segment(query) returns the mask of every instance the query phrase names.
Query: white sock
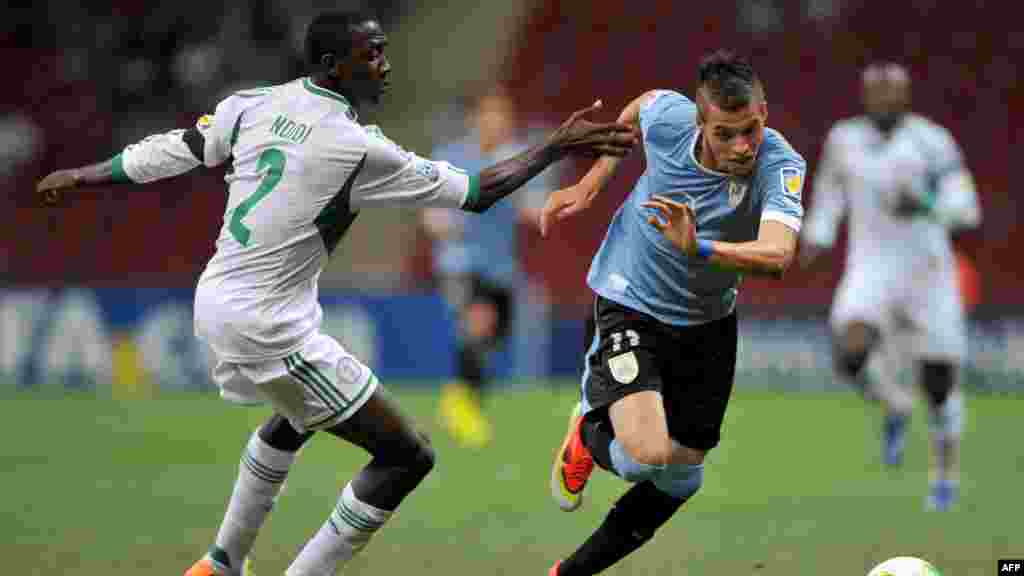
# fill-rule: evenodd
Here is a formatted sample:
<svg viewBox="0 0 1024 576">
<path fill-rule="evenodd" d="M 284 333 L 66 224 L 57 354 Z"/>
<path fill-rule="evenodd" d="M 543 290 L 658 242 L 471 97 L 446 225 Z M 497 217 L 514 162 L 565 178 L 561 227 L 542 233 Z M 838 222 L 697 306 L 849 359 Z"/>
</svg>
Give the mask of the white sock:
<svg viewBox="0 0 1024 576">
<path fill-rule="evenodd" d="M 343 565 L 362 549 L 369 541 L 372 536 L 392 515 L 391 511 L 382 510 L 356 499 L 350 482 L 344 489 L 334 510 L 324 524 L 314 536 L 303 548 L 286 571 L 286 576 L 334 576 L 339 566 Z"/>
<path fill-rule="evenodd" d="M 229 504 L 216 538 L 215 546 L 210 553 L 211 558 L 225 574 L 240 574 L 246 557 L 250 552 L 257 535 L 282 488 L 290 466 L 295 459 L 296 453 L 283 451 L 273 448 L 259 437 L 258 432 L 254 432 L 243 453 L 239 468 L 239 472 Z M 225 553 L 230 564 L 225 566 L 221 556 Z"/>
</svg>

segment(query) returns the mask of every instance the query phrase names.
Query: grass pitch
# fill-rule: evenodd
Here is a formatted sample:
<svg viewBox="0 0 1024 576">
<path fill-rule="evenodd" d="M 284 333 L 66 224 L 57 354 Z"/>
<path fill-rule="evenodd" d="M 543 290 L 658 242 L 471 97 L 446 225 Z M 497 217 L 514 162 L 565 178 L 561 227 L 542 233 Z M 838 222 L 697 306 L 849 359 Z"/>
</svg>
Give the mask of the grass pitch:
<svg viewBox="0 0 1024 576">
<path fill-rule="evenodd" d="M 1024 412 L 1024 396 L 969 397 L 963 459 L 962 499 L 956 511 L 924 513 L 927 462 L 925 413 L 914 413 L 905 467 L 891 472 L 880 465 L 877 409 L 849 393 L 769 395 L 739 389 L 728 411 L 722 444 L 708 458 L 704 487 L 649 544 L 607 574 L 768 575 L 864 575 L 871 566 L 891 556 L 910 555 L 928 558 L 948 576 L 995 574 L 996 559 L 1024 557 L 1024 446 L 1020 414 Z M 233 407 L 214 397 L 180 397 L 122 402 L 83 397 L 49 398 L 19 395 L 3 399 L 0 522 L 2 573 L 24 575 L 181 574 L 211 543 L 228 497 L 246 437 L 268 413 L 267 409 Z M 439 465 L 362 555 L 342 573 L 353 575 L 544 575 L 554 560 L 571 552 L 599 522 L 625 484 L 603 472 L 595 473 L 584 509 L 572 514 L 560 512 L 547 495 L 548 469 L 575 394 L 571 386 L 502 393 L 488 401 L 497 436 L 492 447 L 479 453 L 456 447 L 435 427 L 436 395 L 423 391 L 399 391 L 400 402 L 433 434 Z M 304 449 L 253 553 L 256 576 L 281 574 L 301 545 L 323 523 L 345 481 L 367 458 L 362 451 L 321 435 Z"/>
</svg>

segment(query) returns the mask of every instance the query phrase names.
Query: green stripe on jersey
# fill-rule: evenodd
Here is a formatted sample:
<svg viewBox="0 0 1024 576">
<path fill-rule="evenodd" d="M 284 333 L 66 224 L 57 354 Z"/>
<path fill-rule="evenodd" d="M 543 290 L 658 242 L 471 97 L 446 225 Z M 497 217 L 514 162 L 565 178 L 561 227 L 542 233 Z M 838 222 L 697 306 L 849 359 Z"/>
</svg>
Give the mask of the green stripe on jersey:
<svg viewBox="0 0 1024 576">
<path fill-rule="evenodd" d="M 345 97 L 333 91 L 321 87 L 315 84 L 307 77 L 303 79 L 302 83 L 306 90 L 316 95 L 332 99 L 351 107 L 351 106 Z"/>
<path fill-rule="evenodd" d="M 356 178 L 363 169 L 366 159 L 365 153 L 343 185 L 316 217 L 314 221 L 328 254 L 332 253 L 359 213 L 351 210 L 351 192 Z"/>
</svg>

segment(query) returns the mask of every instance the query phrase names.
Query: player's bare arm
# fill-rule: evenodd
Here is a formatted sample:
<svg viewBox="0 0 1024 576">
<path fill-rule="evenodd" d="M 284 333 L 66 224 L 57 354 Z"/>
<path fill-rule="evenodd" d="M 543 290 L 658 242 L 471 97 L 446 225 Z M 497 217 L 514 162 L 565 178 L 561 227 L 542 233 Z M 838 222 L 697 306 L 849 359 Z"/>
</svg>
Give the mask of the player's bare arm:
<svg viewBox="0 0 1024 576">
<path fill-rule="evenodd" d="M 622 160 L 621 156 L 606 155 L 600 158 L 582 179 L 575 185 L 558 190 L 550 194 L 539 216 L 540 233 L 545 236 L 554 223 L 588 208 L 594 199 L 611 179 Z M 617 122 L 632 127 L 634 131 L 639 131 L 640 121 L 640 109 L 654 96 L 655 91 L 648 91 L 630 102 L 620 113 Z"/>
<path fill-rule="evenodd" d="M 48 205 L 54 205 L 59 202 L 64 191 L 84 185 L 93 185 L 109 183 L 113 182 L 112 176 L 113 172 L 113 158 L 99 163 L 77 168 L 57 170 L 49 174 L 37 183 L 36 190 L 41 196 L 43 202 Z"/>
<path fill-rule="evenodd" d="M 628 154 L 636 140 L 633 127 L 624 123 L 595 123 L 584 119 L 585 115 L 601 107 L 601 102 L 597 101 L 589 107 L 575 112 L 541 144 L 533 147 L 514 157 L 498 163 L 481 172 L 479 176 L 479 193 L 467 209 L 476 212 L 482 212 L 538 174 L 551 164 L 570 154 L 596 158 L 608 155 L 618 157 Z"/>
<path fill-rule="evenodd" d="M 718 266 L 742 272 L 780 278 L 792 262 L 797 242 L 797 233 L 783 223 L 770 220 L 761 221 L 758 238 L 751 242 L 734 243 L 718 241 L 698 240 L 696 234 L 695 218 L 691 208 L 686 204 L 675 201 L 663 196 L 654 196 L 642 205 L 655 211 L 648 218 L 648 222 L 657 229 L 679 250 L 691 257 L 704 259 Z"/>
<path fill-rule="evenodd" d="M 51 206 L 58 205 L 66 191 L 87 186 L 104 185 L 116 183 L 142 183 L 175 176 L 185 173 L 203 164 L 204 136 L 202 131 L 208 128 L 211 116 L 202 116 L 196 126 L 152 135 L 141 141 L 128 147 L 121 153 L 105 161 L 76 168 L 56 170 L 37 183 L 36 190 L 45 205 Z M 211 156 L 209 165 L 219 164 L 223 159 L 214 160 Z"/>
</svg>

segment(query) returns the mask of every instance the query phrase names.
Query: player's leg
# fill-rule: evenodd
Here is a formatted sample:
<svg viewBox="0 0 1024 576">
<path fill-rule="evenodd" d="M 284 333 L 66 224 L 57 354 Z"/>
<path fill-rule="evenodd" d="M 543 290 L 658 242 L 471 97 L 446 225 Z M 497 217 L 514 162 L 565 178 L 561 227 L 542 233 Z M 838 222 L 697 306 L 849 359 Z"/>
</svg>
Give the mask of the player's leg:
<svg viewBox="0 0 1024 576">
<path fill-rule="evenodd" d="M 631 483 L 653 479 L 670 461 L 698 465 L 703 455 L 673 443 L 669 435 L 661 392 L 662 380 L 657 350 L 662 328 L 654 318 L 599 297 L 595 302 L 595 333 L 586 354 L 583 381 L 583 401 L 570 417 L 567 433 L 552 465 L 551 480 L 552 495 L 562 510 L 571 511 L 582 505 L 584 489 L 596 462 Z"/>
<path fill-rule="evenodd" d="M 940 268 L 928 289 L 915 292 L 908 308 L 908 314 L 917 338 L 915 355 L 918 360 L 918 378 L 928 402 L 932 461 L 927 505 L 928 509 L 945 510 L 953 506 L 958 498 L 959 484 L 959 448 L 965 410 L 963 396 L 957 384 L 961 362 L 966 353 L 966 330 L 962 305 L 951 267 L 947 269 Z"/>
<path fill-rule="evenodd" d="M 717 444 L 720 426 L 732 384 L 735 361 L 736 332 L 735 315 L 704 326 L 680 340 L 659 334 L 653 351 L 671 360 L 660 362 L 655 374 L 644 370 L 654 363 L 640 359 L 638 369 L 612 368 L 616 381 L 633 372 L 649 381 L 671 379 L 673 386 L 665 391 L 670 395 L 662 398 L 659 392 L 652 403 L 653 390 L 644 390 L 626 395 L 612 403 L 608 411 L 609 426 L 593 425 L 593 415 L 583 427 L 585 440 L 597 460 L 625 479 L 635 483 L 616 503 L 597 530 L 575 552 L 552 568 L 553 576 L 580 576 L 599 573 L 639 548 L 700 488 L 703 480 L 703 459 L 706 450 Z M 681 423 L 674 426 L 680 434 L 677 438 L 669 434 L 668 419 L 678 419 Z M 637 330 L 640 341 L 652 335 L 653 330 Z M 647 355 L 637 347 L 631 352 L 642 357 Z M 655 448 L 640 445 L 646 438 Z M 664 429 L 664 439 L 656 433 Z"/>
<path fill-rule="evenodd" d="M 401 502 L 433 468 L 435 455 L 426 436 L 416 431 L 410 419 L 405 416 L 391 397 L 379 386 L 368 401 L 351 417 L 327 429 L 329 433 L 364 448 L 372 457 L 371 461 L 345 486 L 335 507 L 324 524 L 300 552 L 286 572 L 288 576 L 334 575 L 337 569 L 361 550 L 392 515 Z"/>
<path fill-rule="evenodd" d="M 833 331 L 832 339 L 833 363 L 836 373 L 843 379 L 851 384 L 863 394 L 867 395 L 869 391 L 868 379 L 866 369 L 870 356 L 881 340 L 881 333 L 878 327 L 863 320 L 851 320 L 846 322 Z"/>
<path fill-rule="evenodd" d="M 660 398 L 661 379 L 654 365 L 657 339 L 656 321 L 650 317 L 598 296 L 595 300 L 593 325 L 588 322 L 588 333 L 593 326 L 593 334 L 585 355 L 582 382 L 582 403 L 573 407 L 567 432 L 551 468 L 551 485 L 552 495 L 559 507 L 567 511 L 576 510 L 583 502 L 584 490 L 594 466 L 594 454 L 601 466 L 633 481 L 641 464 L 627 468 L 626 453 L 622 442 L 615 439 L 608 416 L 610 406 L 619 403 L 634 404 L 633 396 Z M 656 427 L 654 435 L 660 430 L 659 445 L 670 445 L 662 407 L 653 407 L 652 425 Z M 645 467 L 646 472 L 654 473 L 658 465 Z"/>
<path fill-rule="evenodd" d="M 447 299 L 457 314 L 458 336 L 455 348 L 456 379 L 442 388 L 440 408 L 442 422 L 456 440 L 465 444 L 479 446 L 486 445 L 490 438 L 490 425 L 481 412 L 481 399 L 486 383 L 488 357 L 498 339 L 503 320 L 507 326 L 507 318 L 503 319 L 497 301 L 480 277 L 473 275 L 450 276 L 444 280 L 444 291 Z"/>
<path fill-rule="evenodd" d="M 282 416 L 275 414 L 252 434 L 242 454 L 237 476 L 229 502 L 214 543 L 206 555 L 186 571 L 186 576 L 231 576 L 243 573 L 257 535 L 283 487 L 286 477 L 299 449 L 312 436 L 312 432 L 299 432 Z M 247 392 L 255 392 L 255 386 L 238 365 L 220 362 L 214 370 L 214 380 L 221 386 L 225 396 L 246 400 Z M 249 394 L 251 400 L 255 400 L 255 395 Z"/>
<path fill-rule="evenodd" d="M 906 440 L 906 434 L 913 405 L 913 397 L 909 389 L 903 382 L 904 360 L 909 352 L 902 334 L 891 333 L 886 335 L 882 344 L 877 348 L 872 360 L 873 375 L 869 384 L 872 396 L 877 397 L 882 403 L 884 415 L 882 455 L 884 463 L 888 466 L 898 466 L 902 463 Z"/>
<path fill-rule="evenodd" d="M 959 448 L 963 417 L 963 397 L 955 383 L 958 366 L 949 360 L 923 360 L 920 364 L 919 377 L 928 402 L 930 436 L 932 451 L 928 507 L 937 510 L 946 510 L 954 504 L 958 496 L 959 474 Z"/>
<path fill-rule="evenodd" d="M 487 445 L 491 437 L 491 425 L 481 407 L 490 384 L 489 360 L 494 351 L 504 343 L 510 326 L 511 318 L 511 290 L 480 277 L 473 279 L 473 294 L 463 317 L 463 338 L 460 345 L 459 354 L 460 377 L 469 387 L 468 403 L 463 413 L 464 440 L 470 445 L 480 447 Z"/>
<path fill-rule="evenodd" d="M 866 366 L 872 353 L 880 343 L 883 333 L 888 326 L 886 320 L 893 296 L 887 292 L 888 288 L 875 270 L 864 270 L 859 268 L 848 271 L 844 276 L 837 290 L 830 317 L 830 324 L 832 340 L 832 359 L 836 375 L 866 396 L 869 392 Z"/>
</svg>

